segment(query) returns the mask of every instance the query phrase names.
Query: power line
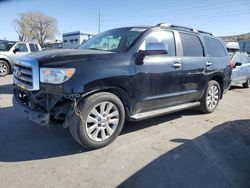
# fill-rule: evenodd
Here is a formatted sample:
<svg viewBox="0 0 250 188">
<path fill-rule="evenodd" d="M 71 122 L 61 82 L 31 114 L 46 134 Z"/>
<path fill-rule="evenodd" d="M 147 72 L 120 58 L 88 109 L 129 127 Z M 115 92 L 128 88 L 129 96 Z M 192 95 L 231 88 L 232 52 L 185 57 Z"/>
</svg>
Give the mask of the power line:
<svg viewBox="0 0 250 188">
<path fill-rule="evenodd" d="M 176 16 L 168 16 L 160 17 L 158 18 L 159 21 L 166 20 L 166 19 L 169 20 L 182 20 L 180 21 L 187 20 L 197 20 L 197 18 L 200 19 L 204 17 L 220 17 L 221 15 L 224 16 L 224 15 L 229 16 L 239 15 L 239 12 L 244 14 L 245 15 L 249 15 L 250 13 L 249 9 L 239 9 L 241 10 L 233 11 L 227 11 L 229 10 L 224 11 L 214 14 L 205 14 L 203 13 L 191 16 L 191 17 L 186 15 Z M 140 22 L 143 20 L 143 23 L 152 21 L 156 21 L 157 19 L 156 19 L 149 15 L 150 16 L 140 17 L 135 17 L 132 19 L 134 23 L 135 22 L 137 21 Z M 128 22 L 127 20 L 118 20 L 119 24 L 125 23 L 129 23 Z M 105 20 L 106 23 L 116 23 L 112 21 L 107 21 Z"/>
<path fill-rule="evenodd" d="M 183 15 L 183 13 L 186 14 L 190 12 L 197 12 L 195 13 L 205 12 L 209 11 L 209 13 L 217 11 L 220 9 L 227 9 L 227 11 L 232 10 L 232 11 L 235 10 L 234 4 L 235 5 L 239 5 L 237 2 L 233 1 L 229 1 L 226 5 L 224 4 L 216 4 L 205 5 L 207 6 L 202 5 L 191 7 L 185 7 L 185 8 L 178 6 L 181 9 L 173 9 L 167 10 L 167 8 L 163 6 L 161 7 L 160 8 L 161 11 L 156 10 L 156 8 L 151 8 L 151 11 L 147 11 L 140 9 L 140 12 L 138 12 L 135 14 L 131 14 L 130 11 L 126 11 L 128 12 L 124 14 L 120 14 L 109 16 L 104 16 L 102 17 L 106 20 L 111 20 L 109 21 L 119 18 L 127 18 L 142 17 L 143 15 L 143 18 L 148 17 L 152 17 L 151 13 L 152 14 L 163 14 L 171 17 L 172 16 L 171 12 L 172 13 L 176 15 Z M 241 6 L 246 6 L 242 4 L 241 4 Z M 162 12 L 163 9 L 166 12 Z"/>
</svg>

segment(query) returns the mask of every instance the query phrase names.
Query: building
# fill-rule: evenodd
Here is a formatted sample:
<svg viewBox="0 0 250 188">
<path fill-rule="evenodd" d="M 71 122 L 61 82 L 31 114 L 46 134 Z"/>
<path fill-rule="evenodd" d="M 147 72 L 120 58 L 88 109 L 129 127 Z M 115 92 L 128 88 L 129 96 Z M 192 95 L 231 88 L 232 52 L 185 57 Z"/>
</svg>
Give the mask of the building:
<svg viewBox="0 0 250 188">
<path fill-rule="evenodd" d="M 66 49 L 71 49 L 76 48 L 83 43 L 95 35 L 93 33 L 89 33 L 78 31 L 74 31 L 76 32 L 63 33 L 62 37 L 63 41 L 63 48 Z"/>
<path fill-rule="evenodd" d="M 56 41 L 48 41 L 44 43 L 43 47 L 45 50 L 58 49 L 62 49 L 63 45 L 62 41 L 58 40 L 54 40 Z"/>
<path fill-rule="evenodd" d="M 239 40 L 240 50 L 240 51 L 244 52 L 248 52 L 246 53 L 250 54 L 250 40 L 241 40 L 240 42 Z"/>
</svg>

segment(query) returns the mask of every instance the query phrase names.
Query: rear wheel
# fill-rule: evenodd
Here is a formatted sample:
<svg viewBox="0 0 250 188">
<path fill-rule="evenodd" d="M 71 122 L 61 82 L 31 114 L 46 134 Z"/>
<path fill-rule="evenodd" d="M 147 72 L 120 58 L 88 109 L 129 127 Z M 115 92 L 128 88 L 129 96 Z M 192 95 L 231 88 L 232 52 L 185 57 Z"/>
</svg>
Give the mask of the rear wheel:
<svg viewBox="0 0 250 188">
<path fill-rule="evenodd" d="M 210 113 L 214 112 L 219 103 L 221 94 L 221 90 L 220 86 L 218 82 L 214 80 L 212 80 L 208 82 L 208 86 L 206 90 L 203 95 L 201 102 L 200 109 L 203 113 Z"/>
<path fill-rule="evenodd" d="M 244 88 L 250 88 L 250 78 L 247 82 L 242 84 Z"/>
<path fill-rule="evenodd" d="M 0 60 L 0 76 L 2 77 L 8 75 L 10 71 L 10 67 L 8 63 L 5 61 Z"/>
<path fill-rule="evenodd" d="M 123 127 L 124 122 L 125 118 L 125 113 L 123 105 L 119 98 L 111 93 L 105 92 L 101 92 L 103 93 L 98 93 L 88 97 L 77 106 L 80 111 L 78 115 L 74 114 L 70 119 L 69 129 L 71 134 L 75 141 L 83 146 L 88 149 L 95 149 L 106 146 L 114 140 L 120 133 Z"/>
</svg>

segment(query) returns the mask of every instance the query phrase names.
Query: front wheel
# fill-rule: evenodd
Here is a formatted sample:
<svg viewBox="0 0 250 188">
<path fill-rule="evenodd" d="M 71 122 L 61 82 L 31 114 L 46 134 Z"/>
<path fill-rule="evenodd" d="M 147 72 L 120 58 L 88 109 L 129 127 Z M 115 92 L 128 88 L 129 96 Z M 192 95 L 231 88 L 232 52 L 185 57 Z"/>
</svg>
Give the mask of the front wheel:
<svg viewBox="0 0 250 188">
<path fill-rule="evenodd" d="M 111 143 L 120 133 L 123 127 L 125 119 L 125 114 L 124 107 L 121 101 L 118 97 L 111 93 L 105 92 L 101 92 L 88 97 L 84 100 L 78 105 L 79 113 L 75 114 L 70 118 L 69 127 L 70 132 L 75 141 L 82 145 L 84 147 L 88 149 L 95 149 L 103 147 Z"/>
<path fill-rule="evenodd" d="M 204 113 L 210 113 L 214 112 L 219 103 L 221 95 L 221 90 L 220 86 L 218 82 L 214 80 L 212 80 L 208 82 L 208 86 L 206 90 L 203 95 L 202 99 L 201 100 L 200 110 Z"/>
<path fill-rule="evenodd" d="M 247 82 L 242 84 L 244 88 L 250 88 L 250 78 Z"/>
<path fill-rule="evenodd" d="M 8 63 L 5 61 L 0 60 L 0 77 L 2 77 L 8 75 L 10 71 L 10 67 Z"/>
</svg>

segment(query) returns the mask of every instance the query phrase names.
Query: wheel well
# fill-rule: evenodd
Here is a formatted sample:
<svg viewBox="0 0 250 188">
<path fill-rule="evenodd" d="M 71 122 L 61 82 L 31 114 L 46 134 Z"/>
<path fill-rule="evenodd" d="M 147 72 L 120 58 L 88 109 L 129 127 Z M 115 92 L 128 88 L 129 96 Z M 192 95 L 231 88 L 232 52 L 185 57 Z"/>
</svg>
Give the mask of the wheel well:
<svg viewBox="0 0 250 188">
<path fill-rule="evenodd" d="M 221 99 L 223 96 L 223 87 L 224 89 L 223 82 L 223 78 L 221 76 L 215 75 L 217 76 L 214 76 L 210 79 L 213 80 L 214 80 L 218 82 L 221 88 Z"/>
<path fill-rule="evenodd" d="M 126 115 L 129 115 L 130 113 L 130 106 L 131 108 L 128 92 L 123 89 L 115 87 L 111 87 L 113 88 L 107 88 L 98 90 L 94 92 L 91 92 L 85 96 L 83 97 L 85 98 L 96 93 L 103 92 L 109 92 L 115 95 L 120 99 L 123 104 L 125 109 Z"/>
<path fill-rule="evenodd" d="M 10 70 L 10 72 L 12 72 L 12 68 L 9 61 L 7 59 L 1 58 L 0 59 L 0 60 L 5 61 L 7 63 L 8 63 Z"/>
</svg>

